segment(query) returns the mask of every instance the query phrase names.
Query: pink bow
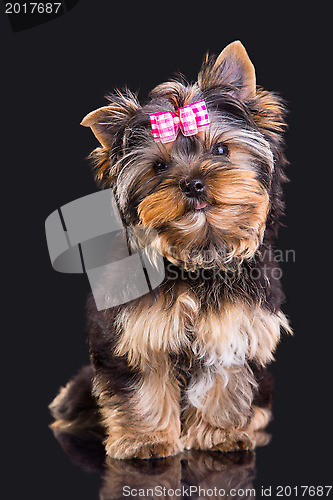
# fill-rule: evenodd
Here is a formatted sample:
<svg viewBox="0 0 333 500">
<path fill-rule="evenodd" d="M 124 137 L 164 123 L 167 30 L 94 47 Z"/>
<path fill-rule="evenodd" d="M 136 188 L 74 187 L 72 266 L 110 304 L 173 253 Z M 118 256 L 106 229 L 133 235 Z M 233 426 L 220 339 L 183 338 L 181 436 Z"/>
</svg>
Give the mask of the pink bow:
<svg viewBox="0 0 333 500">
<path fill-rule="evenodd" d="M 180 128 L 184 136 L 190 136 L 198 133 L 198 129 L 209 125 L 210 123 L 204 99 L 180 108 L 178 110 L 178 116 L 170 111 L 149 114 L 154 141 L 165 143 L 172 142 L 176 139 L 179 129 Z"/>
</svg>

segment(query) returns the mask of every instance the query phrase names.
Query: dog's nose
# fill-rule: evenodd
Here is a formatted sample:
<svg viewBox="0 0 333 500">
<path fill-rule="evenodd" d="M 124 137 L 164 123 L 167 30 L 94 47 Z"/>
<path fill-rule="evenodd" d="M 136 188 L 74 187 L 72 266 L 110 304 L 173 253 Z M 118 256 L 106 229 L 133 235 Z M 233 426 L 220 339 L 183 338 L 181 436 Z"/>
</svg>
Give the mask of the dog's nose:
<svg viewBox="0 0 333 500">
<path fill-rule="evenodd" d="M 180 186 L 181 190 L 189 197 L 197 197 L 202 194 L 203 194 L 205 190 L 205 186 L 202 180 L 198 178 L 194 178 L 196 179 L 185 180 L 181 181 Z"/>
</svg>

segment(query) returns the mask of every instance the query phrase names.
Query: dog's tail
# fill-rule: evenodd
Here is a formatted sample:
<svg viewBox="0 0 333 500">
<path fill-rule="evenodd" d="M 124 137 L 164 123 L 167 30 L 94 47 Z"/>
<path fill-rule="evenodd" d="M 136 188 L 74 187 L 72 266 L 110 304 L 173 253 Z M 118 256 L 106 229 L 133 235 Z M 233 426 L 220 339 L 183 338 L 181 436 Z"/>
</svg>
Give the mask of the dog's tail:
<svg viewBox="0 0 333 500">
<path fill-rule="evenodd" d="M 50 426 L 53 431 L 82 431 L 86 430 L 101 433 L 103 432 L 100 415 L 98 410 L 98 406 L 95 399 L 92 394 L 92 384 L 93 372 L 92 367 L 89 365 L 83 367 L 65 386 L 61 388 L 58 394 L 49 406 L 50 411 L 55 420 Z"/>
</svg>

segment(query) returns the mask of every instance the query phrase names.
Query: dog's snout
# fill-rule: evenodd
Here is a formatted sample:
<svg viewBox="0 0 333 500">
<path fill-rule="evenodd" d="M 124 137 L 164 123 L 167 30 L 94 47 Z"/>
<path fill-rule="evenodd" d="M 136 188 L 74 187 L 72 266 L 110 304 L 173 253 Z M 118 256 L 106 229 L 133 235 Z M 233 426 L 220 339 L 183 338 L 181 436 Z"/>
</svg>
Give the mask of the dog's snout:
<svg viewBox="0 0 333 500">
<path fill-rule="evenodd" d="M 205 186 L 203 181 L 199 178 L 193 178 L 195 179 L 185 180 L 181 181 L 180 186 L 181 189 L 184 193 L 185 194 L 190 197 L 197 197 L 202 194 L 203 194 L 205 190 Z"/>
</svg>

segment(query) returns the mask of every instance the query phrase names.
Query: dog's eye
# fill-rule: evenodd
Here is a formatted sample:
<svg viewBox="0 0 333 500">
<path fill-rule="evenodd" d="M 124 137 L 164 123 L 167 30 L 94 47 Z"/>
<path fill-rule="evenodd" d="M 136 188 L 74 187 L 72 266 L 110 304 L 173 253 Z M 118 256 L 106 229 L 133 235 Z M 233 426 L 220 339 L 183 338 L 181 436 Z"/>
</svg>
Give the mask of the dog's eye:
<svg viewBox="0 0 333 500">
<path fill-rule="evenodd" d="M 168 169 L 168 165 L 165 163 L 161 161 L 156 161 L 153 166 L 155 173 L 159 173 L 163 172 Z"/>
<path fill-rule="evenodd" d="M 229 149 L 227 145 L 221 142 L 220 143 L 216 143 L 213 147 L 212 151 L 213 155 L 228 156 L 229 154 Z"/>
</svg>

